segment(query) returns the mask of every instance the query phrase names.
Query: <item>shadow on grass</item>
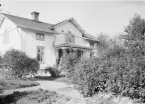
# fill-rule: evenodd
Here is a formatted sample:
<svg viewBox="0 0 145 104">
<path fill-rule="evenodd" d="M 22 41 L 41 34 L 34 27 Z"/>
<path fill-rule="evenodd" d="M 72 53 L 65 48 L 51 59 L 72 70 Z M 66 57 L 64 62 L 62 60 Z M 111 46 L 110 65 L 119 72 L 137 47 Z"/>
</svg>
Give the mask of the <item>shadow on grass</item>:
<svg viewBox="0 0 145 104">
<path fill-rule="evenodd" d="M 41 80 L 44 80 L 53 81 L 57 79 L 65 77 L 66 76 L 62 75 L 58 77 L 48 76 L 36 76 L 33 78 L 29 80 L 36 80 L 34 81 L 39 80 L 37 81 Z"/>
<path fill-rule="evenodd" d="M 21 92 L 16 91 L 16 92 L 11 93 L 13 94 L 7 95 L 1 95 L 0 98 L 0 104 L 16 104 L 17 100 L 18 100 L 23 97 L 29 94 L 31 92 L 25 92 L 27 91 Z"/>
</svg>

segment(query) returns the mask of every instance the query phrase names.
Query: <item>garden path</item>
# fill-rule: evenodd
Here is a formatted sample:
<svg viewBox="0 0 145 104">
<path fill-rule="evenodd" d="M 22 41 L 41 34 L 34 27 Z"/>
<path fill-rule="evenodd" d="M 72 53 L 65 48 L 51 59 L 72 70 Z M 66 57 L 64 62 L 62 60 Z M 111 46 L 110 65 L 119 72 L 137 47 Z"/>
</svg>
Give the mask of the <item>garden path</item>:
<svg viewBox="0 0 145 104">
<path fill-rule="evenodd" d="M 80 91 L 78 91 L 70 85 L 67 84 L 62 82 L 50 81 L 35 81 L 41 84 L 38 86 L 32 87 L 22 88 L 18 89 L 6 90 L 1 94 L 3 95 L 7 95 L 13 93 L 14 91 L 18 91 L 22 92 L 24 91 L 39 90 L 37 89 L 41 88 L 45 90 L 55 91 L 59 94 L 60 94 L 71 97 L 78 98 L 83 98 L 83 96 L 78 92 Z"/>
</svg>

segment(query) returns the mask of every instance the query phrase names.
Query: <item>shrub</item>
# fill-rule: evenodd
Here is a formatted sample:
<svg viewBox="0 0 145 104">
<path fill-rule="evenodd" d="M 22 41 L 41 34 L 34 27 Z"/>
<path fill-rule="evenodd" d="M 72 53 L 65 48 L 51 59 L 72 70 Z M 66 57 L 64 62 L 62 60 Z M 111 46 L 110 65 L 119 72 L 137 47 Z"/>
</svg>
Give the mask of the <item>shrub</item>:
<svg viewBox="0 0 145 104">
<path fill-rule="evenodd" d="M 60 70 L 64 72 L 66 77 L 68 78 L 72 78 L 70 77 L 72 76 L 75 69 L 75 65 L 79 62 L 80 59 L 78 58 L 76 54 L 72 53 L 69 54 L 63 57 L 63 60 L 61 62 L 60 66 L 61 66 Z"/>
<path fill-rule="evenodd" d="M 13 76 L 14 76 L 18 78 L 23 78 L 30 74 L 34 75 L 35 74 L 36 74 L 39 69 L 39 62 L 35 59 L 29 57 L 23 52 L 13 49 L 12 49 L 8 51 L 7 51 L 4 56 L 4 64 L 5 66 L 9 71 L 12 77 Z"/>
<path fill-rule="evenodd" d="M 45 68 L 45 73 L 49 72 L 52 78 L 53 77 L 59 77 L 60 75 L 60 70 L 58 70 L 56 66 L 52 66 L 54 67 L 49 67 Z"/>
<path fill-rule="evenodd" d="M 97 92 L 101 91 L 105 88 L 106 84 L 106 82 L 108 78 L 107 70 L 104 69 L 106 68 L 103 68 L 106 63 L 107 62 L 101 63 L 104 61 L 102 61 L 97 58 L 93 58 L 85 60 L 84 60 L 77 64 L 75 68 L 77 69 L 74 72 L 74 73 L 71 78 L 72 83 L 76 84 L 81 92 L 84 96 L 85 97 L 87 96 L 91 96 Z"/>
<path fill-rule="evenodd" d="M 108 69 L 109 74 L 108 76 L 110 77 L 107 83 L 107 88 L 106 86 L 107 91 L 111 91 L 117 94 L 119 94 L 131 97 L 132 98 L 137 98 L 142 100 L 142 102 L 145 98 L 144 96 L 145 96 L 145 78 L 144 74 L 145 72 L 144 68 L 145 68 L 144 62 L 145 64 L 144 58 L 143 56 L 139 57 L 141 56 L 134 55 L 131 53 L 126 49 L 122 49 L 118 47 L 115 47 L 106 55 L 105 60 L 110 64 L 105 64 Z"/>
</svg>

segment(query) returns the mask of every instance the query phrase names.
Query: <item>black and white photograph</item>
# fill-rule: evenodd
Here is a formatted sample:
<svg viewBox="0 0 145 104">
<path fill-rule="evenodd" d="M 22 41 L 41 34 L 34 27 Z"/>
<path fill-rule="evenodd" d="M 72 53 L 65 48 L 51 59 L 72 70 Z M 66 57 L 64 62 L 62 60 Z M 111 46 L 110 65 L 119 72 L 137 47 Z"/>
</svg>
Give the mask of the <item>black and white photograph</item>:
<svg viewBox="0 0 145 104">
<path fill-rule="evenodd" d="M 70 0 L 0 0 L 0 104 L 145 104 L 145 0 Z"/>
</svg>

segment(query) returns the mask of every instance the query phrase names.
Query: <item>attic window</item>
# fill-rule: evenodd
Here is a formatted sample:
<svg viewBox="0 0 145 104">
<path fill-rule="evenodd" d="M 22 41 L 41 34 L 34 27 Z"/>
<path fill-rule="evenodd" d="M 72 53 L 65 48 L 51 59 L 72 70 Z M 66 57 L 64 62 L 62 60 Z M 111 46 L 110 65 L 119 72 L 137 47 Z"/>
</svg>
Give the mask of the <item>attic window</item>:
<svg viewBox="0 0 145 104">
<path fill-rule="evenodd" d="M 45 35 L 41 33 L 36 33 L 36 39 L 39 40 L 44 40 L 45 39 Z"/>
</svg>

